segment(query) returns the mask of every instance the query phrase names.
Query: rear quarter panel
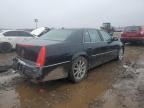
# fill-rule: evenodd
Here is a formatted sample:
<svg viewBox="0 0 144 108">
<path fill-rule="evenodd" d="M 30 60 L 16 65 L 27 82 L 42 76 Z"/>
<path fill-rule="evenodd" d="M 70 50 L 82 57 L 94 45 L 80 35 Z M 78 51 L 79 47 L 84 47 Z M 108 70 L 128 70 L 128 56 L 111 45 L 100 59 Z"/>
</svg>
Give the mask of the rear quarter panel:
<svg viewBox="0 0 144 108">
<path fill-rule="evenodd" d="M 85 53 L 83 51 L 83 44 L 79 43 L 62 43 L 60 44 L 59 44 L 47 46 L 46 51 L 46 64 L 45 64 L 46 66 L 55 64 L 69 61 L 70 62 L 74 59 L 80 55 L 84 55 Z"/>
<path fill-rule="evenodd" d="M 69 61 L 71 61 L 71 55 L 72 57 L 71 52 L 71 44 L 67 43 L 59 43 L 61 44 L 50 45 L 46 47 L 46 65 L 45 63 L 46 66 L 59 63 Z"/>
<path fill-rule="evenodd" d="M 46 51 L 46 62 L 45 66 L 46 66 L 43 70 L 43 77 L 48 73 L 56 69 L 60 69 L 64 70 L 64 71 L 66 74 L 67 77 L 69 70 L 70 72 L 71 66 L 71 65 L 73 58 L 75 58 L 79 55 L 82 50 L 83 45 L 82 44 L 68 43 L 62 43 L 60 44 L 59 44 L 47 46 Z"/>
</svg>

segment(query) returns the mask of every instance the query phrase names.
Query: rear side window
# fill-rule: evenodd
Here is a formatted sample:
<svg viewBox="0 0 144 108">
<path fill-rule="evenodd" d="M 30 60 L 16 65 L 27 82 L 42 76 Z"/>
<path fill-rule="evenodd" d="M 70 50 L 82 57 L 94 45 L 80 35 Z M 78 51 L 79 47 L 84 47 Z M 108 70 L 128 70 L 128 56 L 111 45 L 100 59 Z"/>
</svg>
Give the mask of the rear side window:
<svg viewBox="0 0 144 108">
<path fill-rule="evenodd" d="M 107 41 L 111 39 L 111 37 L 108 33 L 104 31 L 100 31 L 100 32 L 102 36 L 104 41 Z"/>
<path fill-rule="evenodd" d="M 97 42 L 101 41 L 101 39 L 97 30 L 88 30 L 89 34 L 90 34 L 91 42 Z"/>
<path fill-rule="evenodd" d="M 45 39 L 50 40 L 63 41 L 67 40 L 75 31 L 76 30 L 52 30 L 47 33 L 41 36 L 39 39 Z"/>
<path fill-rule="evenodd" d="M 18 38 L 19 37 L 31 37 L 33 36 L 29 33 L 22 31 L 17 31 Z"/>
<path fill-rule="evenodd" d="M 4 35 L 5 36 L 12 37 L 13 36 L 17 36 L 17 32 L 15 31 L 7 31 L 9 32 L 5 32 Z"/>
<path fill-rule="evenodd" d="M 84 38 L 84 42 L 91 42 L 91 40 L 88 32 L 86 30 L 83 35 Z"/>
<path fill-rule="evenodd" d="M 124 30 L 124 32 L 135 32 L 139 31 L 141 27 L 139 26 L 133 26 L 129 27 L 126 27 Z"/>
</svg>

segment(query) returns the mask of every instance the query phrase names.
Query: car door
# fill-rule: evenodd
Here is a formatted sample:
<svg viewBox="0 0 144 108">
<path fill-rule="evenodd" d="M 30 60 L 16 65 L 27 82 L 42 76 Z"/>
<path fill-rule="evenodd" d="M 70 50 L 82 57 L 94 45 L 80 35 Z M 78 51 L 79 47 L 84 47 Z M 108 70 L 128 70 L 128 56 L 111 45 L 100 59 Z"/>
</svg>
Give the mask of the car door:
<svg viewBox="0 0 144 108">
<path fill-rule="evenodd" d="M 14 48 L 15 46 L 17 34 L 17 32 L 15 31 L 8 31 L 4 33 L 3 34 L 5 38 L 5 41 L 9 42 L 10 44 L 11 42 L 11 46 L 12 44 Z"/>
<path fill-rule="evenodd" d="M 89 30 L 85 30 L 84 35 L 84 48 L 87 53 L 89 57 L 90 62 L 90 66 L 91 68 L 96 66 L 97 65 L 101 64 L 102 62 L 101 63 L 102 58 L 100 54 L 103 53 L 101 48 L 102 42 L 102 40 L 100 36 L 99 35 L 98 31 L 95 29 L 87 29 Z"/>
<path fill-rule="evenodd" d="M 118 50 L 117 46 L 118 47 L 116 43 L 117 42 L 112 40 L 112 36 L 111 36 L 106 32 L 102 30 L 99 31 L 99 32 L 103 39 L 103 45 L 102 49 L 104 53 L 103 54 L 103 62 L 106 62 L 111 60 L 115 58 L 116 58 L 118 52 L 117 48 Z"/>
</svg>

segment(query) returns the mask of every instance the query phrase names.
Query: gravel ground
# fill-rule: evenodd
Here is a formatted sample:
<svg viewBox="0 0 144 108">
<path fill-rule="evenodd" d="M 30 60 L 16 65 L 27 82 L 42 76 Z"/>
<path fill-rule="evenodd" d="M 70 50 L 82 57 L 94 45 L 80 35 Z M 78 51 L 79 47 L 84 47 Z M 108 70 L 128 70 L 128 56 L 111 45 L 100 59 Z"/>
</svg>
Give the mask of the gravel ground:
<svg viewBox="0 0 144 108">
<path fill-rule="evenodd" d="M 83 81 L 78 84 L 73 84 L 66 80 L 65 79 L 38 84 L 34 84 L 29 82 L 22 78 L 21 78 L 19 74 L 12 71 L 11 69 L 3 73 L 0 73 L 0 108 L 41 108 L 39 107 L 48 108 L 72 108 L 76 107 L 81 108 L 144 108 L 144 47 L 141 45 L 137 45 L 133 46 L 127 45 L 126 47 L 124 60 L 122 62 L 114 61 L 108 63 L 98 67 L 90 71 L 88 77 Z M 10 64 L 12 59 L 15 55 L 14 51 L 13 53 L 7 54 L 0 54 L 0 64 Z"/>
<path fill-rule="evenodd" d="M 144 49 L 143 47 L 139 48 L 135 47 L 138 48 L 134 50 L 130 49 L 131 50 L 130 52 L 126 52 L 127 54 L 127 58 L 124 59 L 126 60 L 123 66 L 124 67 L 124 71 L 119 71 L 118 76 L 113 85 L 112 84 L 112 88 L 108 90 L 104 93 L 105 94 L 99 97 L 94 100 L 93 100 L 89 106 L 91 108 L 144 108 Z"/>
</svg>

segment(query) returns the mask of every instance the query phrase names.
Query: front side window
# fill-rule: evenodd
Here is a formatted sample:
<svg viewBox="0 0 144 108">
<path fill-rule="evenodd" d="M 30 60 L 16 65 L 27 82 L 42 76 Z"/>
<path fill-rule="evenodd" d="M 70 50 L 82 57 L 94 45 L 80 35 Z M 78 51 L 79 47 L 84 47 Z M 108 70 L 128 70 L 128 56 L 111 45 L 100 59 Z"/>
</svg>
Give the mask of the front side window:
<svg viewBox="0 0 144 108">
<path fill-rule="evenodd" d="M 108 41 L 112 38 L 111 37 L 109 34 L 104 31 L 100 31 L 100 32 L 102 36 L 104 41 Z"/>
<path fill-rule="evenodd" d="M 85 31 L 83 36 L 84 38 L 84 42 L 91 42 L 91 40 L 88 32 L 86 31 Z"/>
<path fill-rule="evenodd" d="M 95 30 L 88 30 L 89 34 L 90 34 L 91 42 L 97 42 L 101 41 L 101 39 L 98 32 L 96 31 L 98 30 L 93 29 Z"/>
</svg>

